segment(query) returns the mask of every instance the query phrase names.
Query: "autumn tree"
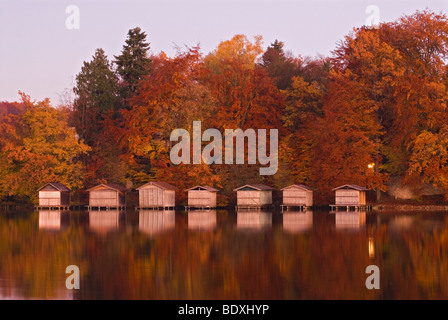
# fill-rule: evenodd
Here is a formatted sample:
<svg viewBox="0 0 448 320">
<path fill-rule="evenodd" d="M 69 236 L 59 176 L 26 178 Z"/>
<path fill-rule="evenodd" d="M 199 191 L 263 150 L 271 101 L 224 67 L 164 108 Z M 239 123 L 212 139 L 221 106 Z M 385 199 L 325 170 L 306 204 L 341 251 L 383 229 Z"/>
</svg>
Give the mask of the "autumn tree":
<svg viewBox="0 0 448 320">
<path fill-rule="evenodd" d="M 382 126 L 378 124 L 376 115 L 377 107 L 372 101 L 366 98 L 366 93 L 361 85 L 351 81 L 341 74 L 333 73 L 328 92 L 324 102 L 324 118 L 317 118 L 314 128 L 318 140 L 314 147 L 311 168 L 312 184 L 316 186 L 318 190 L 316 194 L 319 201 L 329 201 L 332 194 L 330 189 L 343 184 L 357 184 L 371 188 L 380 188 L 384 190 L 386 176 L 380 172 L 376 172 L 369 166 L 377 160 L 379 151 L 378 139 L 383 133 Z"/>
<path fill-rule="evenodd" d="M 284 108 L 284 100 L 265 68 L 258 63 L 263 50 L 261 37 L 255 37 L 252 43 L 245 35 L 235 35 L 232 39 L 221 42 L 215 50 L 205 57 L 204 62 L 205 69 L 203 80 L 217 101 L 217 106 L 210 122 L 212 126 L 224 132 L 225 129 L 275 129 L 279 130 L 279 139 L 283 138 L 283 129 L 280 118 Z M 226 182 L 224 193 L 230 196 L 234 187 L 243 184 L 258 181 L 269 183 L 273 182 L 272 177 L 260 176 L 258 164 L 248 166 L 247 155 L 247 150 L 245 150 L 245 165 L 222 165 L 218 168 L 220 177 Z M 270 149 L 268 144 L 266 150 Z"/>
<path fill-rule="evenodd" d="M 95 141 L 92 146 L 92 151 L 89 156 L 87 164 L 86 180 L 89 185 L 99 183 L 106 183 L 111 182 L 125 185 L 129 185 L 127 174 L 128 168 L 123 158 L 123 150 L 120 144 L 120 137 L 122 128 L 120 124 L 121 121 L 114 116 L 114 112 L 112 110 L 104 115 L 104 119 L 100 122 L 101 130 L 97 136 Z"/>
<path fill-rule="evenodd" d="M 378 190 L 386 190 L 387 175 L 403 176 L 408 170 L 410 157 L 415 140 L 423 130 L 437 133 L 446 121 L 446 105 L 447 97 L 445 64 L 448 24 L 445 16 L 423 11 L 402 18 L 396 22 L 382 24 L 378 29 L 358 28 L 342 42 L 334 52 L 332 60 L 333 71 L 330 75 L 330 82 L 324 108 L 324 121 L 320 127 L 325 130 L 317 149 L 321 156 L 315 163 L 315 172 L 320 184 L 324 184 L 327 176 L 334 182 L 350 179 L 361 184 L 363 172 L 365 185 Z M 370 160 L 373 173 L 365 170 Z M 329 174 L 324 174 L 327 167 Z M 341 180 L 337 177 L 346 177 Z"/>
<path fill-rule="evenodd" d="M 318 142 L 319 134 L 316 127 L 316 123 L 323 117 L 323 99 L 327 89 L 325 85 L 321 84 L 316 81 L 308 82 L 301 76 L 297 76 L 292 79 L 291 87 L 281 92 L 285 98 L 285 109 L 282 115 L 282 121 L 283 125 L 286 130 L 285 138 L 281 141 L 282 152 L 280 154 L 281 159 L 280 164 L 286 167 L 284 171 L 285 176 L 283 184 L 298 183 L 310 183 L 311 179 L 311 166 L 314 155 L 313 151 Z"/>
<path fill-rule="evenodd" d="M 155 178 L 171 182 L 182 188 L 192 184 L 203 183 L 217 186 L 219 179 L 213 173 L 208 165 L 172 165 L 169 152 L 172 145 L 170 138 L 171 132 L 175 129 L 180 128 L 188 130 L 192 133 L 192 125 L 195 120 L 202 121 L 204 127 L 207 126 L 215 106 L 215 100 L 208 89 L 199 82 L 202 57 L 198 48 L 191 48 L 184 52 L 180 52 L 173 58 L 168 58 L 164 53 L 152 58 L 152 72 L 141 81 L 138 95 L 131 99 L 131 110 L 122 110 L 123 124 L 121 143 L 124 153 L 123 158 L 128 167 L 128 175 L 136 184 L 141 184 Z"/>
<path fill-rule="evenodd" d="M 444 125 L 438 133 L 427 132 L 426 130 L 419 134 L 413 143 L 408 172 L 409 178 L 418 177 L 422 182 L 430 183 L 435 187 L 446 190 L 445 198 L 448 199 L 448 126 Z"/>
<path fill-rule="evenodd" d="M 89 147 L 80 140 L 74 128 L 68 126 L 66 114 L 51 107 L 48 99 L 38 102 L 31 101 L 29 96 L 21 93 L 22 101 L 25 107 L 25 111 L 17 115 L 11 114 L 5 115 L 0 124 L 1 137 L 0 146 L 2 156 L 0 160 L 0 196 L 14 196 L 18 199 L 35 200 L 37 196 L 36 190 L 45 183 L 54 181 L 61 182 L 73 189 L 79 189 L 83 187 L 84 177 L 84 166 L 78 159 L 81 155 L 89 151 Z"/>
<path fill-rule="evenodd" d="M 393 115 L 385 125 L 387 132 L 385 139 L 388 147 L 385 153 L 387 160 L 387 168 L 393 175 L 403 175 L 407 172 L 409 158 L 414 141 L 423 129 L 432 132 L 438 132 L 447 121 L 446 107 L 448 98 L 447 89 L 446 59 L 448 51 L 448 20 L 445 14 L 438 14 L 428 11 L 417 11 L 414 15 L 404 16 L 395 22 L 384 24 L 379 30 L 380 38 L 400 53 L 403 72 L 402 77 L 393 80 L 395 90 L 389 90 L 388 96 L 394 96 Z"/>
<path fill-rule="evenodd" d="M 217 128 L 254 128 L 259 127 L 270 128 L 279 126 L 279 120 L 278 115 L 281 108 L 276 100 L 280 99 L 278 91 L 265 71 L 261 67 L 257 67 L 257 59 L 262 52 L 262 42 L 261 37 L 255 37 L 255 43 L 250 42 L 245 35 L 236 35 L 230 40 L 219 43 L 218 48 L 205 57 L 205 70 L 204 80 L 218 102 L 213 125 Z M 273 115 L 267 118 L 265 114 Z"/>
<path fill-rule="evenodd" d="M 405 69 L 401 62 L 401 56 L 399 52 L 381 39 L 376 29 L 359 29 L 355 36 L 347 36 L 345 41 L 335 50 L 332 62 L 334 69 L 330 76 L 330 81 L 326 104 L 328 113 L 325 115 L 325 119 L 334 125 L 333 137 L 337 137 L 339 142 L 333 148 L 341 150 L 327 151 L 333 154 L 340 154 L 338 159 L 327 157 L 317 163 L 328 161 L 341 170 L 332 170 L 331 179 L 339 181 L 334 175 L 339 175 L 346 180 L 350 177 L 362 185 L 379 190 L 376 196 L 380 196 L 380 190 L 385 190 L 386 173 L 383 169 L 384 134 L 389 122 L 393 117 L 394 96 L 390 94 L 395 88 Z M 369 165 L 373 168 L 373 173 L 367 169 Z M 321 142 L 324 146 L 329 141 L 325 140 Z M 346 155 L 341 158 L 345 149 Z M 363 136 L 364 141 L 358 140 Z M 352 161 L 359 162 L 355 165 Z M 343 122 L 335 122 L 344 119 Z M 358 175 L 357 179 L 352 175 Z M 326 179 L 320 179 L 322 183 Z M 339 111 L 334 110 L 335 106 Z M 334 114 L 334 111 L 341 114 Z M 355 141 L 360 141 L 356 145 Z M 363 155 L 358 153 L 363 151 Z"/>
</svg>

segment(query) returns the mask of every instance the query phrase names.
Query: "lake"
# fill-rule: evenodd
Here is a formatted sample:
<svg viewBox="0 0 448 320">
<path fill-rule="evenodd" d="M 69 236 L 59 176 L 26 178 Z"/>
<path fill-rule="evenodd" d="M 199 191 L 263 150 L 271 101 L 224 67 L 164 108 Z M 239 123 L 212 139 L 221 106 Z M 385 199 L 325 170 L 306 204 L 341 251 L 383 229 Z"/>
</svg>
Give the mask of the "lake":
<svg viewBox="0 0 448 320">
<path fill-rule="evenodd" d="M 125 212 L 109 211 L 4 211 L 0 212 L 0 299 L 9 299 L 238 299 L 448 299 L 448 214 L 443 212 L 339 212 L 317 211 L 276 213 L 272 212 L 237 212 L 222 210 L 213 211 L 129 211 Z M 80 289 L 66 289 L 66 267 L 70 265 L 78 266 L 80 273 Z M 379 267 L 380 289 L 366 289 L 366 280 L 369 276 L 365 269 L 371 264 Z"/>
</svg>

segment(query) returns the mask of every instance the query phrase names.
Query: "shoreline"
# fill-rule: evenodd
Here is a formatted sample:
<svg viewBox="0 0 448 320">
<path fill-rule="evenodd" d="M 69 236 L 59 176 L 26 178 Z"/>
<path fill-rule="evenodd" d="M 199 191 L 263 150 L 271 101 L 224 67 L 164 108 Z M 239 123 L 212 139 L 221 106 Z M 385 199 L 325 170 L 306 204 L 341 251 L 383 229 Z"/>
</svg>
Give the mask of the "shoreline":
<svg viewBox="0 0 448 320">
<path fill-rule="evenodd" d="M 421 204 L 399 203 L 371 203 L 371 211 L 378 211 L 382 212 L 389 211 L 431 211 L 433 212 L 438 211 L 448 211 L 448 204 Z M 31 204 L 19 203 L 16 204 L 12 203 L 0 203 L 0 211 L 13 211 L 20 210 L 35 209 L 35 206 Z M 329 210 L 329 205 L 316 205 L 310 210 Z M 219 206 L 214 209 L 219 210 L 228 210 L 232 208 L 232 206 Z M 127 209 L 133 209 L 132 205 L 127 207 Z M 182 206 L 178 206 L 177 210 L 180 210 Z"/>
<path fill-rule="evenodd" d="M 443 204 L 439 205 L 423 204 L 374 204 L 372 208 L 373 210 L 380 211 L 448 211 L 448 204 L 444 205 Z"/>
</svg>

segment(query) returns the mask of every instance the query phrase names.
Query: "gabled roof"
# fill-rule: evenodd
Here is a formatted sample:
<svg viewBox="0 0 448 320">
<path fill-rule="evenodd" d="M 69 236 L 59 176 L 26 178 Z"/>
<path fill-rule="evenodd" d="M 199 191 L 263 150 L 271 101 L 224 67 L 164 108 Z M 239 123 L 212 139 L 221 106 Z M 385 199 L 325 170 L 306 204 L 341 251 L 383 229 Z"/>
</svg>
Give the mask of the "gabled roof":
<svg viewBox="0 0 448 320">
<path fill-rule="evenodd" d="M 103 187 L 109 188 L 113 190 L 115 190 L 121 192 L 125 192 L 127 189 L 124 187 L 120 185 L 112 183 L 109 183 L 105 184 L 100 184 L 95 186 L 88 189 L 86 190 L 89 191 L 90 191 L 102 186 Z"/>
<path fill-rule="evenodd" d="M 218 192 L 219 190 L 209 186 L 196 185 L 198 186 L 195 186 L 191 188 L 184 190 L 186 191 L 198 189 L 204 189 L 206 191 L 214 192 Z"/>
<path fill-rule="evenodd" d="M 233 190 L 234 191 L 239 191 L 240 189 L 247 188 L 251 188 L 260 191 L 269 190 L 273 190 L 275 189 L 271 187 L 263 184 L 247 184 L 245 185 L 240 187 Z"/>
<path fill-rule="evenodd" d="M 290 185 L 285 187 L 280 190 L 283 190 L 293 188 L 298 188 L 309 191 L 313 191 L 311 190 L 313 189 L 305 185 L 301 184 L 292 184 L 294 185 Z"/>
<path fill-rule="evenodd" d="M 71 190 L 63 184 L 61 183 L 55 182 L 51 182 L 46 184 L 37 190 L 38 191 L 39 191 L 49 185 L 51 186 L 58 191 L 64 192 L 68 192 Z"/>
<path fill-rule="evenodd" d="M 160 182 L 155 182 L 151 181 L 143 185 L 136 189 L 137 190 L 141 190 L 139 189 L 143 188 L 148 185 L 152 185 L 160 188 L 166 190 L 177 190 L 177 188 L 170 184 L 165 182 L 159 181 Z"/>
<path fill-rule="evenodd" d="M 331 190 L 333 190 L 333 191 L 344 188 L 348 189 L 352 189 L 360 191 L 368 191 L 370 190 L 366 188 L 358 185 L 351 184 L 347 184 L 345 185 L 344 185 L 337 187 Z"/>
</svg>

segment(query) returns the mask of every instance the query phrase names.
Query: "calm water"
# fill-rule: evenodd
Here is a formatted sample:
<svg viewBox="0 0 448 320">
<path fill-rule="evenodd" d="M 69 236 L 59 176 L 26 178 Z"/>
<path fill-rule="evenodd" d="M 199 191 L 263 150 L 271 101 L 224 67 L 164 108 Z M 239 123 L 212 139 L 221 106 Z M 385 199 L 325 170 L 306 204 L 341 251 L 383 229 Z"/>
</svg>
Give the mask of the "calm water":
<svg viewBox="0 0 448 320">
<path fill-rule="evenodd" d="M 0 212 L 0 298 L 7 299 L 297 299 L 448 299 L 448 213 L 369 213 L 290 212 L 283 214 L 268 212 L 231 212 L 218 210 L 201 212 L 148 211 L 140 212 L 96 212 L 18 211 Z M 68 290 L 65 285 L 67 265 L 78 265 L 81 275 L 80 290 Z M 365 288 L 366 268 L 370 265 L 377 265 L 380 270 L 380 290 L 369 290 Z"/>
</svg>

